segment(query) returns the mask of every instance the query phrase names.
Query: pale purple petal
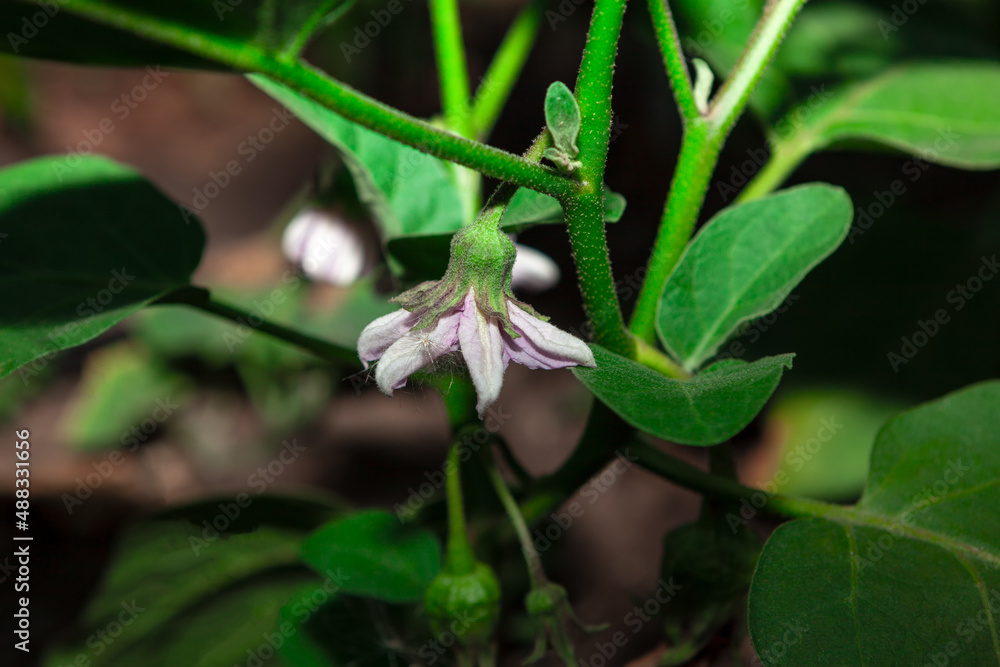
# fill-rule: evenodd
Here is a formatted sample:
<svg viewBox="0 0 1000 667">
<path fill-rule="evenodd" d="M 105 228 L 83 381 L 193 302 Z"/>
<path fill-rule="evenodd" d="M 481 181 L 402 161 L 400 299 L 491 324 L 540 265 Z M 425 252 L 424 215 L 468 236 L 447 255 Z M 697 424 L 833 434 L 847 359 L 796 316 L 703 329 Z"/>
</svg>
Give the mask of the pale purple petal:
<svg viewBox="0 0 1000 667">
<path fill-rule="evenodd" d="M 380 390 L 391 397 L 393 390 L 404 386 L 409 375 L 422 368 L 433 365 L 434 361 L 443 355 L 456 351 L 459 343 L 458 334 L 461 312 L 454 311 L 441 317 L 433 328 L 416 331 L 410 331 L 389 346 L 381 356 L 375 370 L 375 379 Z"/>
<path fill-rule="evenodd" d="M 377 319 L 368 324 L 359 336 L 357 347 L 359 357 L 367 369 L 368 363 L 382 356 L 388 347 L 410 331 L 410 330 L 420 317 L 404 309 L 400 309 Z"/>
<path fill-rule="evenodd" d="M 485 315 L 476 304 L 472 290 L 466 298 L 459 325 L 458 334 L 461 349 L 477 393 L 477 411 L 480 418 L 484 416 L 486 409 L 498 399 L 502 385 L 506 363 L 503 354 L 503 345 L 499 324 L 496 319 Z"/>
<path fill-rule="evenodd" d="M 592 351 L 582 340 L 528 313 L 513 303 L 508 302 L 508 311 L 511 322 L 520 337 L 513 339 L 504 335 L 505 354 L 512 360 L 529 368 L 557 369 L 572 366 L 597 366 Z"/>
</svg>

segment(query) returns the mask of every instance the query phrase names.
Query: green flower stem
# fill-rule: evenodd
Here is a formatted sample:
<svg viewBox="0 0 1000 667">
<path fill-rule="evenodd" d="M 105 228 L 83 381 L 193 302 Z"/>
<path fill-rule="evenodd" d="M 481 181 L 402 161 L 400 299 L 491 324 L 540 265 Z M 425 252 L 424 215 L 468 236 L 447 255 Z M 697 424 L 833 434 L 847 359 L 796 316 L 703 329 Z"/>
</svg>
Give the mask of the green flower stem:
<svg viewBox="0 0 1000 667">
<path fill-rule="evenodd" d="M 431 20 L 434 44 L 441 92 L 442 106 L 448 126 L 462 136 L 469 136 L 468 119 L 468 107 L 470 95 L 467 67 L 457 0 L 430 0 Z"/>
<path fill-rule="evenodd" d="M 689 489 L 714 497 L 720 497 L 751 502 L 753 506 L 772 513 L 792 518 L 807 517 L 847 517 L 850 513 L 850 508 L 814 500 L 778 495 L 742 485 L 732 479 L 709 473 L 669 455 L 643 440 L 635 439 L 628 449 L 637 463 L 656 474 Z"/>
<path fill-rule="evenodd" d="M 746 49 L 730 75 L 712 100 L 706 114 L 693 117 L 683 106 L 681 110 L 686 120 L 684 138 L 659 229 L 630 325 L 632 332 L 639 338 L 648 342 L 655 342 L 655 323 L 658 304 L 664 286 L 690 240 L 724 141 L 746 105 L 755 86 L 774 55 L 781 40 L 805 0 L 774 0 L 767 5 Z M 681 63 L 676 44 L 672 21 L 656 20 L 654 14 L 654 23 L 675 92 L 680 104 L 685 95 L 683 88 L 684 82 L 676 71 Z"/>
<path fill-rule="evenodd" d="M 348 119 L 381 134 L 429 154 L 555 197 L 565 197 L 579 191 L 579 184 L 546 168 L 499 149 L 442 130 L 364 95 L 333 79 L 302 61 L 280 60 L 256 46 L 193 30 L 188 27 L 155 18 L 141 12 L 118 5 L 111 7 L 97 0 L 67 0 L 63 6 L 67 11 L 195 54 L 241 71 L 258 72 L 294 89 Z"/>
<path fill-rule="evenodd" d="M 155 302 L 154 305 L 184 304 L 231 321 L 238 325 L 252 329 L 295 345 L 325 360 L 359 364 L 359 359 L 355 351 L 303 333 L 299 331 L 273 322 L 262 317 L 257 313 L 252 313 L 213 299 L 207 289 L 194 287 L 188 287 L 174 292 Z"/>
<path fill-rule="evenodd" d="M 682 50 L 680 40 L 667 0 L 648 0 L 648 7 L 654 29 L 674 96 L 682 119 L 686 124 L 700 117 L 694 98 L 692 83 Z"/>
<path fill-rule="evenodd" d="M 532 589 L 536 589 L 545 585 L 548 581 L 541 564 L 540 556 L 533 542 L 526 522 L 518 505 L 496 465 L 491 448 L 485 447 L 480 450 L 482 460 L 488 475 L 515 531 L 527 566 Z"/>
<path fill-rule="evenodd" d="M 449 532 L 447 546 L 446 567 L 450 573 L 458 575 L 471 573 L 474 569 L 476 562 L 469 543 L 466 527 L 461 480 L 460 454 L 462 446 L 460 441 L 453 445 L 449 452 L 446 464 L 446 488 L 448 512 Z"/>
<path fill-rule="evenodd" d="M 535 42 L 544 8 L 549 0 L 532 0 L 531 4 L 518 15 L 505 36 L 478 88 L 471 106 L 469 126 L 471 135 L 481 139 L 489 135 L 507 100 L 514 85 L 519 77 L 530 52 Z"/>
<path fill-rule="evenodd" d="M 629 358 L 635 357 L 635 344 L 626 330 L 613 280 L 605 232 L 602 186 L 609 141 L 612 113 L 610 105 L 615 58 L 625 9 L 625 0 L 596 0 L 575 90 L 581 114 L 581 126 L 577 141 L 580 151 L 577 157 L 582 163 L 576 174 L 582 184 L 582 194 L 559 198 L 565 213 L 581 294 L 596 343 Z"/>
</svg>

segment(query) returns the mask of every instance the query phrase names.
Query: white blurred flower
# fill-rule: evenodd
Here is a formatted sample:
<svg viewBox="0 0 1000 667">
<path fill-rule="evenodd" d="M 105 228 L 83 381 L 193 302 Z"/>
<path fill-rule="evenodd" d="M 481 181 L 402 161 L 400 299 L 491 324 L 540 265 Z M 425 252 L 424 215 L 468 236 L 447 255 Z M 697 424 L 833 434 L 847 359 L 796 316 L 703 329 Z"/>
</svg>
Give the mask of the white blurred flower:
<svg viewBox="0 0 1000 667">
<path fill-rule="evenodd" d="M 287 259 L 301 268 L 304 274 L 310 279 L 339 286 L 349 285 L 362 275 L 366 267 L 366 253 L 364 241 L 356 229 L 344 220 L 324 210 L 307 208 L 300 212 L 287 226 L 282 236 L 282 249 Z"/>
<path fill-rule="evenodd" d="M 549 257 L 540 251 L 534 248 L 515 243 L 517 255 L 512 270 L 512 281 L 511 286 L 516 289 L 521 289 L 531 292 L 540 292 L 551 288 L 557 284 L 560 278 L 560 270 L 557 264 Z"/>
</svg>

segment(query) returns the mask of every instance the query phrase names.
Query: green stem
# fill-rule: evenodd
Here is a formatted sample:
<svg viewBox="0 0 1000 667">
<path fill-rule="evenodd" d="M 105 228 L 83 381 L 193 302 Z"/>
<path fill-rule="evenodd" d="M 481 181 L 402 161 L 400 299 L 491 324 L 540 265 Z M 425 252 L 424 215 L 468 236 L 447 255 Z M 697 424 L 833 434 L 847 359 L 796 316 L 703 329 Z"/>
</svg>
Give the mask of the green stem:
<svg viewBox="0 0 1000 667">
<path fill-rule="evenodd" d="M 350 120 L 390 138 L 437 157 L 457 163 L 488 175 L 557 197 L 568 196 L 580 189 L 575 182 L 539 165 L 529 163 L 518 156 L 440 129 L 375 100 L 333 79 L 302 61 L 279 60 L 257 46 L 194 30 L 189 27 L 163 20 L 120 6 L 111 7 L 96 0 L 66 0 L 65 9 L 79 15 L 206 58 L 240 71 L 261 73 L 295 90 Z"/>
<path fill-rule="evenodd" d="M 469 127 L 472 136 L 483 138 L 489 135 L 507 100 L 514 85 L 519 77 L 537 36 L 543 10 L 549 0 L 532 0 L 531 4 L 518 15 L 505 36 L 478 88 L 471 106 Z"/>
<path fill-rule="evenodd" d="M 322 27 L 331 23 L 348 11 L 354 4 L 353 0 L 342 2 L 338 0 L 326 0 L 316 8 L 303 24 L 295 38 L 280 55 L 285 58 L 293 59 L 299 56 L 312 38 Z"/>
<path fill-rule="evenodd" d="M 473 571 L 475 566 L 475 560 L 469 542 L 466 527 L 461 480 L 460 456 L 461 452 L 461 445 L 459 440 L 449 451 L 446 466 L 446 486 L 449 526 L 449 533 L 447 546 L 446 567 L 450 573 L 458 575 L 467 574 Z"/>
<path fill-rule="evenodd" d="M 612 119 L 611 100 L 615 56 L 625 9 L 625 0 L 596 0 L 575 90 L 581 114 L 581 126 L 577 142 L 580 151 L 577 157 L 583 164 L 576 173 L 582 182 L 582 193 L 576 196 L 560 198 L 566 215 L 568 230 L 582 298 L 597 343 L 617 353 L 631 358 L 635 356 L 635 344 L 625 328 L 617 293 L 615 289 L 605 231 L 602 187 Z"/>
<path fill-rule="evenodd" d="M 655 342 L 655 324 L 660 297 L 667 279 L 682 255 L 691 237 L 721 149 L 722 141 L 710 135 L 706 121 L 699 118 L 688 123 L 684 132 L 682 143 L 659 229 L 647 267 L 647 271 L 632 316 L 630 327 L 635 337 L 650 343 Z"/>
<path fill-rule="evenodd" d="M 751 502 L 753 506 L 769 512 L 788 517 L 844 517 L 850 514 L 850 508 L 814 500 L 778 495 L 742 485 L 732 479 L 711 474 L 667 454 L 647 442 L 637 439 L 628 448 L 637 463 L 654 473 L 684 487 L 707 495 Z"/>
<path fill-rule="evenodd" d="M 748 101 L 753 89 L 771 60 L 782 38 L 805 0 L 772 0 L 767 6 L 741 58 L 710 104 L 707 113 L 695 119 L 682 110 L 688 121 L 660 227 L 647 268 L 647 272 L 629 327 L 637 337 L 648 342 L 655 342 L 655 323 L 660 296 L 667 280 L 680 258 L 694 230 L 723 143 Z M 675 37 L 658 29 L 659 41 L 675 49 Z M 670 67 L 677 68 L 672 55 Z"/>
<path fill-rule="evenodd" d="M 527 566 L 532 589 L 537 589 L 547 583 L 547 578 L 542 567 L 540 556 L 533 542 L 526 522 L 516 501 L 511 493 L 494 460 L 492 451 L 489 447 L 481 449 L 481 456 L 488 475 L 505 510 L 518 538 Z"/>
<path fill-rule="evenodd" d="M 355 351 L 303 333 L 299 331 L 273 322 L 263 317 L 258 313 L 253 313 L 212 299 L 207 289 L 189 287 L 170 294 L 154 303 L 158 305 L 181 304 L 193 307 L 251 329 L 291 343 L 321 358 L 331 361 L 345 361 L 358 364 L 358 358 Z"/>
<path fill-rule="evenodd" d="M 469 88 L 468 74 L 457 0 L 430 0 L 431 20 L 440 85 L 442 105 L 447 125 L 462 136 L 469 136 L 468 120 Z"/>
<path fill-rule="evenodd" d="M 694 99 L 692 83 L 682 50 L 679 36 L 667 0 L 648 0 L 648 7 L 654 29 L 674 96 L 682 119 L 686 123 L 701 117 Z"/>
</svg>

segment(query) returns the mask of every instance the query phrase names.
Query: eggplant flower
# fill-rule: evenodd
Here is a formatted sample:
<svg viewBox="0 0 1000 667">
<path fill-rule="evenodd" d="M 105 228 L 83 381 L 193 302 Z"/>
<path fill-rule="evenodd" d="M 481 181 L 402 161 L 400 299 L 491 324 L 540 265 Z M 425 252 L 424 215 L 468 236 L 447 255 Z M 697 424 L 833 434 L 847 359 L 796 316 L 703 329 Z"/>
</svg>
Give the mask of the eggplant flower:
<svg viewBox="0 0 1000 667">
<path fill-rule="evenodd" d="M 579 365 L 595 367 L 594 355 L 583 341 L 549 323 L 529 306 L 515 299 L 510 289 L 511 269 L 514 259 L 514 244 L 504 235 L 494 231 L 491 237 L 480 230 L 464 230 L 455 236 L 452 246 L 452 260 L 444 279 L 423 283 L 393 299 L 403 305 L 402 309 L 373 321 L 364 329 L 358 341 L 358 354 L 365 366 L 376 359 L 375 378 L 380 390 L 391 396 L 394 390 L 403 387 L 411 374 L 434 363 L 443 356 L 460 350 L 477 393 L 477 412 L 481 418 L 499 396 L 506 368 L 511 360 L 533 369 L 555 369 Z"/>
</svg>

